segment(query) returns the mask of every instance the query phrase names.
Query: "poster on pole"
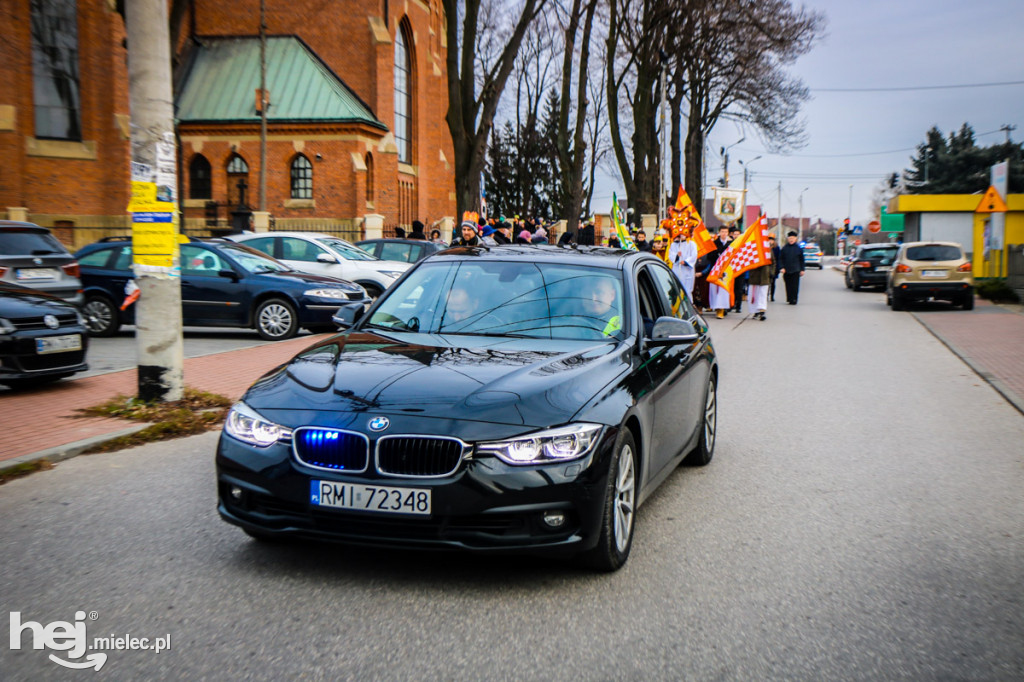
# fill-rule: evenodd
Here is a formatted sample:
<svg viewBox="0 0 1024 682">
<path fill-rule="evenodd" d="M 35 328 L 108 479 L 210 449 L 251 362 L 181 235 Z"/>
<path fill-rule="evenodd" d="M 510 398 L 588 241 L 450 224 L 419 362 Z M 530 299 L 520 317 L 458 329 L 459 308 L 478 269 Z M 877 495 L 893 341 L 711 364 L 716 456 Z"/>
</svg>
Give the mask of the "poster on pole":
<svg viewBox="0 0 1024 682">
<path fill-rule="evenodd" d="M 744 190 L 719 187 L 713 187 L 714 192 L 713 211 L 715 215 L 723 224 L 731 225 L 737 222 L 743 214 L 744 206 Z"/>
</svg>

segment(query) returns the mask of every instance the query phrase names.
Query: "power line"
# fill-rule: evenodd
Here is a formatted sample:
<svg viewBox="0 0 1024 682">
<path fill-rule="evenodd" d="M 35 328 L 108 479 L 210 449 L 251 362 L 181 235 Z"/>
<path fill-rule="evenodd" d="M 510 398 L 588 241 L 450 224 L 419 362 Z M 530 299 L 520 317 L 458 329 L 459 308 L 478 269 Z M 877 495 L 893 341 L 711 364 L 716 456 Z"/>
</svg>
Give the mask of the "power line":
<svg viewBox="0 0 1024 682">
<path fill-rule="evenodd" d="M 932 90 L 961 89 L 968 88 L 994 87 L 1024 85 L 1024 81 L 1010 81 L 1008 82 L 993 82 L 985 83 L 965 84 L 922 86 L 889 87 L 867 88 L 811 88 L 811 92 L 833 92 L 844 93 L 867 92 L 902 92 Z"/>
</svg>

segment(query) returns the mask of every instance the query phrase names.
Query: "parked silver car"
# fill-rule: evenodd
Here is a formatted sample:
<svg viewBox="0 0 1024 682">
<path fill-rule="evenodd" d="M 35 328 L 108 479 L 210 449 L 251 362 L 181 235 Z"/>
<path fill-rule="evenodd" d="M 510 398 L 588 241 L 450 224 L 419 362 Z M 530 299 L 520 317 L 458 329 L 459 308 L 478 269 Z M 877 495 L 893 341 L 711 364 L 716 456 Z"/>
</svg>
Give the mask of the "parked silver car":
<svg viewBox="0 0 1024 682">
<path fill-rule="evenodd" d="M 231 235 L 230 239 L 265 253 L 299 271 L 343 279 L 360 284 L 371 298 L 376 298 L 411 267 L 411 263 L 381 260 L 341 238 L 326 234 L 307 232 L 282 232 Z"/>
<path fill-rule="evenodd" d="M 83 296 L 78 263 L 68 251 L 51 233 L 49 229 L 31 223 L 2 220 L 0 224 L 0 282 L 15 284 L 45 292 L 77 305 L 82 304 Z"/>
</svg>

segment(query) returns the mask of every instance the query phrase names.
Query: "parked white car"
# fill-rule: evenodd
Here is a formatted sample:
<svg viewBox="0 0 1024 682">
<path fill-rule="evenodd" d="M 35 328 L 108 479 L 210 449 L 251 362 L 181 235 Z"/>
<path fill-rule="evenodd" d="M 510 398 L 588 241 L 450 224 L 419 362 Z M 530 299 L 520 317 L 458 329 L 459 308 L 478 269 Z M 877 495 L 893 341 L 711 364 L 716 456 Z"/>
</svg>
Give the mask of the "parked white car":
<svg viewBox="0 0 1024 682">
<path fill-rule="evenodd" d="M 376 298 L 411 267 L 411 263 L 381 260 L 339 237 L 313 232 L 272 232 L 235 235 L 231 235 L 231 239 L 267 254 L 299 271 L 345 279 L 361 285 L 372 298 Z"/>
</svg>

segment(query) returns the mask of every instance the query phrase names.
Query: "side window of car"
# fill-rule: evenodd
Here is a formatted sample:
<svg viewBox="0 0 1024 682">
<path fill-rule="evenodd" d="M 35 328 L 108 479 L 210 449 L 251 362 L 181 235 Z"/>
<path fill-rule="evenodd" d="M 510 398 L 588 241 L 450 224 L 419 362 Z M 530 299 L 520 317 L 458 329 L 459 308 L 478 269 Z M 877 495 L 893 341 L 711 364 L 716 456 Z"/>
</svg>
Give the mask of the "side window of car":
<svg viewBox="0 0 1024 682">
<path fill-rule="evenodd" d="M 637 285 L 637 292 L 639 297 L 638 306 L 644 336 L 651 337 L 654 322 L 665 314 L 660 296 L 647 268 L 643 268 L 638 272 Z"/>
<path fill-rule="evenodd" d="M 132 255 L 131 246 L 125 245 L 120 248 L 111 266 L 112 269 L 120 271 L 130 271 L 132 268 Z M 109 251 L 103 252 L 109 254 Z"/>
<path fill-rule="evenodd" d="M 281 255 L 282 260 L 288 260 L 306 262 L 316 262 L 319 254 L 328 252 L 326 250 L 311 242 L 296 238 L 282 238 L 281 245 L 282 248 Z"/>
<path fill-rule="evenodd" d="M 411 249 L 410 245 L 401 243 L 388 243 L 386 242 L 382 244 L 380 253 L 378 257 L 383 260 L 387 260 L 409 262 L 410 258 Z"/>
<path fill-rule="evenodd" d="M 665 267 L 658 265 L 648 265 L 647 269 L 652 272 L 653 279 L 657 287 L 661 303 L 667 310 L 666 314 L 676 318 L 689 320 L 696 315 L 696 311 L 686 296 L 684 291 L 675 275 Z"/>
<path fill-rule="evenodd" d="M 221 269 L 231 269 L 218 254 L 192 245 L 181 245 L 181 266 L 183 275 L 217 277 Z"/>
<path fill-rule="evenodd" d="M 271 237 L 265 237 L 245 241 L 244 245 L 262 252 L 270 256 L 274 256 L 274 244 L 275 238 Z"/>
<path fill-rule="evenodd" d="M 112 254 L 113 249 L 100 249 L 84 256 L 78 259 L 80 265 L 95 267 L 106 268 Z"/>
</svg>

